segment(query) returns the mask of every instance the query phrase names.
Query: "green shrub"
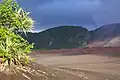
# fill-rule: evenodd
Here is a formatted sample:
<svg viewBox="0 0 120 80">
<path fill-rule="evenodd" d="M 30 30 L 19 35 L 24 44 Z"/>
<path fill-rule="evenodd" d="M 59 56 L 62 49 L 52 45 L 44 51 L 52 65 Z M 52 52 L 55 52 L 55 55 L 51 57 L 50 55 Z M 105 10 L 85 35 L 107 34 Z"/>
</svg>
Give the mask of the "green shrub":
<svg viewBox="0 0 120 80">
<path fill-rule="evenodd" d="M 33 44 L 30 44 L 19 35 L 16 33 L 21 32 L 27 33 L 26 32 L 31 30 L 33 25 L 33 20 L 29 17 L 28 12 L 26 12 L 21 8 L 20 7 L 15 1 L 11 0 L 2 0 L 2 2 L 0 4 L 0 57 L 1 63 L 0 70 L 3 69 L 5 69 L 1 71 L 5 71 L 4 70 L 9 68 L 10 70 L 12 66 L 15 66 L 13 67 L 18 66 L 16 67 L 21 66 L 19 67 L 23 66 L 27 66 L 29 63 L 31 58 L 28 58 L 30 57 L 26 55 L 29 53 L 30 53 L 32 48 L 33 48 Z"/>
<path fill-rule="evenodd" d="M 19 31 L 24 31 L 25 32 L 31 30 L 31 29 L 33 25 L 33 20 L 28 16 L 29 14 L 29 12 L 26 12 L 21 8 L 20 7 L 14 0 L 2 0 L 1 4 L 0 5 L 0 27 L 5 27 L 12 31 L 18 32 Z"/>
<path fill-rule="evenodd" d="M 21 65 L 20 64 L 20 62 L 22 61 L 19 61 L 23 58 L 26 58 L 26 61 L 23 63 L 28 63 L 27 57 L 29 57 L 25 55 L 31 51 L 31 48 L 33 48 L 33 46 L 34 45 L 30 44 L 20 36 L 14 33 L 3 28 L 0 28 L 0 57 L 1 57 L 3 62 L 4 62 L 8 61 L 9 65 L 14 64 L 12 63 L 17 64 Z"/>
</svg>

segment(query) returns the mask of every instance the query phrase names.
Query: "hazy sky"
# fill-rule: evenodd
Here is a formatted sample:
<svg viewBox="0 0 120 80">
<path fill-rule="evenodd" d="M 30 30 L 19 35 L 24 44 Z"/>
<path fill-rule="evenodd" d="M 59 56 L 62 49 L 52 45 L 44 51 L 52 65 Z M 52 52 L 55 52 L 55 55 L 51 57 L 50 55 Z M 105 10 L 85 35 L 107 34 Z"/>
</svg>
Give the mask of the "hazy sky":
<svg viewBox="0 0 120 80">
<path fill-rule="evenodd" d="M 35 21 L 35 30 L 42 30 L 44 29 L 53 27 L 63 25 L 77 25 L 82 26 L 89 29 L 90 30 L 105 24 L 113 23 L 117 23 L 120 22 L 120 0 L 17 0 L 21 6 L 22 7 L 26 10 L 30 11 L 31 13 L 31 15 Z"/>
</svg>

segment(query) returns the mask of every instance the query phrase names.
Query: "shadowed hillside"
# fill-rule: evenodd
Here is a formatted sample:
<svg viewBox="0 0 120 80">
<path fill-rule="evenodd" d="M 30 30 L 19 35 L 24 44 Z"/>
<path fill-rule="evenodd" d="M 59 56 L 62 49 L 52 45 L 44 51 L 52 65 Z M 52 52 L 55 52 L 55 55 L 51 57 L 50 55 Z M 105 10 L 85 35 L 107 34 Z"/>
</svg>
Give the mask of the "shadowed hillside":
<svg viewBox="0 0 120 80">
<path fill-rule="evenodd" d="M 97 29 L 92 31 L 88 31 L 88 30 L 82 27 L 78 26 L 62 26 L 56 27 L 49 29 L 46 30 L 38 33 L 28 33 L 27 37 L 23 36 L 25 38 L 30 42 L 33 43 L 31 42 L 35 43 L 35 48 L 38 49 L 62 49 L 73 48 L 86 47 L 88 44 L 88 47 L 96 47 L 94 46 L 99 47 L 120 47 L 120 43 L 119 39 L 120 35 L 120 23 L 116 23 L 114 24 L 109 24 L 102 26 Z"/>
<path fill-rule="evenodd" d="M 89 41 L 89 34 L 88 30 L 82 27 L 78 26 L 59 26 L 61 27 L 57 27 L 49 29 L 39 33 L 28 33 L 27 37 L 25 38 L 30 42 L 34 42 L 35 44 L 35 46 L 38 50 L 38 48 L 47 49 L 55 49 L 68 48 L 72 48 L 85 47 L 87 44 L 88 39 Z"/>
<path fill-rule="evenodd" d="M 111 39 L 117 36 L 120 36 L 120 23 L 115 23 L 117 24 L 109 24 L 102 26 L 99 28 L 93 31 L 92 34 L 93 38 L 92 36 L 92 40 L 102 40 Z"/>
<path fill-rule="evenodd" d="M 95 46 L 100 47 L 120 47 L 120 41 L 119 43 L 120 38 L 119 40 L 120 32 L 120 23 L 117 23 L 113 24 L 109 24 L 102 26 L 97 29 L 93 31 L 91 31 L 91 35 L 92 35 L 90 42 L 91 43 L 87 46 L 92 47 L 90 46 L 95 47 L 97 47 Z"/>
</svg>

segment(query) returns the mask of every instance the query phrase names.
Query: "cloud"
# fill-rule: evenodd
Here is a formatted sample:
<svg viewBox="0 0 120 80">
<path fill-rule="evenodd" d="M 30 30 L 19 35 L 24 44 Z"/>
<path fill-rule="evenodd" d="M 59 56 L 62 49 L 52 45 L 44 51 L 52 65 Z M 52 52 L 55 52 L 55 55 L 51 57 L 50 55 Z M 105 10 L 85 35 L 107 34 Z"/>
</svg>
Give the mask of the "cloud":
<svg viewBox="0 0 120 80">
<path fill-rule="evenodd" d="M 92 11 L 94 11 L 95 8 L 99 5 L 99 1 L 82 0 L 80 0 L 82 1 L 78 0 L 63 0 L 59 1 L 54 1 L 54 2 L 49 4 L 43 5 L 40 4 L 38 7 L 38 11 L 34 14 L 38 15 L 39 13 L 40 18 L 38 21 L 36 17 L 37 23 L 41 23 L 40 24 L 43 29 L 44 26 L 44 28 L 57 26 L 60 25 L 78 25 L 82 26 L 83 25 L 87 25 L 89 27 L 88 25 L 94 25 L 94 22 L 91 15 Z"/>
<path fill-rule="evenodd" d="M 102 25 L 114 23 L 120 23 L 120 0 L 105 0 L 101 3 L 103 4 L 99 7 L 99 9 L 95 11 L 98 13 L 94 13 L 94 17 L 93 15 L 94 18 L 94 21 L 97 23 L 95 24 L 99 26 Z"/>
<path fill-rule="evenodd" d="M 83 26 L 89 29 L 92 29 L 97 27 L 98 26 L 105 24 L 116 22 L 120 22 L 120 15 L 119 17 L 120 11 L 120 0 L 30 0 L 18 0 L 18 1 L 23 8 L 32 12 L 31 15 L 35 21 L 35 30 L 40 30 L 57 26 L 62 25 L 76 25 Z"/>
</svg>

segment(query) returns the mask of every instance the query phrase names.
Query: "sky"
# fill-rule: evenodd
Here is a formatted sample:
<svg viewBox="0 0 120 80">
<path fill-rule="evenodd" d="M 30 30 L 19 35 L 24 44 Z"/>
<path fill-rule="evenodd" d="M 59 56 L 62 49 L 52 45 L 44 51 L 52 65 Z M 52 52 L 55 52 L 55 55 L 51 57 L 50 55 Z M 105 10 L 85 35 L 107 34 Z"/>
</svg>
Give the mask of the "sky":
<svg viewBox="0 0 120 80">
<path fill-rule="evenodd" d="M 120 0 L 17 0 L 18 2 L 24 10 L 31 12 L 30 16 L 35 20 L 34 30 L 37 31 L 41 31 L 50 28 L 58 26 L 67 25 L 81 26 L 86 28 L 90 30 L 92 30 L 103 25 L 107 24 L 116 23 L 120 23 Z"/>
</svg>

